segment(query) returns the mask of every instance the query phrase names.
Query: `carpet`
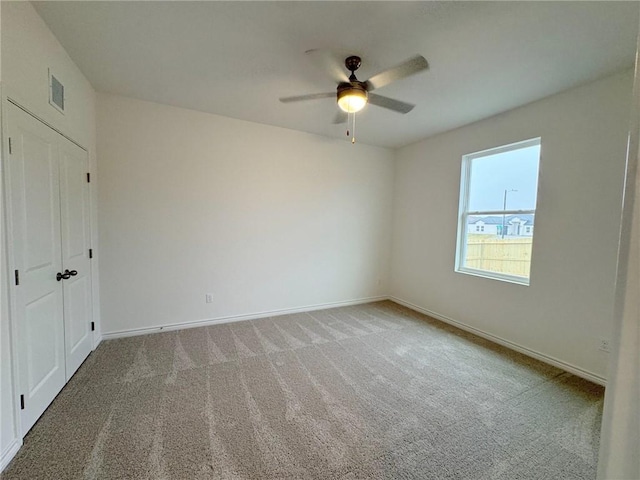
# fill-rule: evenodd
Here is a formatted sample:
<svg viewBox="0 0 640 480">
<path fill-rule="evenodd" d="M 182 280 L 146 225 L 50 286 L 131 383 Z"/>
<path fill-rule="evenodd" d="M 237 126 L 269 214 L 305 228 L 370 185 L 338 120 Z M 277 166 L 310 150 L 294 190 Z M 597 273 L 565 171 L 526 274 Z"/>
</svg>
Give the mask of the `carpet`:
<svg viewBox="0 0 640 480">
<path fill-rule="evenodd" d="M 388 301 L 105 341 L 92 353 L 25 438 L 23 446 L 1 477 L 7 479 L 475 479 L 595 479 L 604 388 Z"/>
</svg>

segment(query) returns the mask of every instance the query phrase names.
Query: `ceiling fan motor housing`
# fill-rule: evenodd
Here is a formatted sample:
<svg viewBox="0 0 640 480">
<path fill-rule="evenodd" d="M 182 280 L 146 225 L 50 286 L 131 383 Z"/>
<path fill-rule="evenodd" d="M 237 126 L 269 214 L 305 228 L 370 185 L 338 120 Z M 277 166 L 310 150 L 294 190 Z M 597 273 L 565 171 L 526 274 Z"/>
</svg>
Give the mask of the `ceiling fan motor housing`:
<svg viewBox="0 0 640 480">
<path fill-rule="evenodd" d="M 362 109 L 368 101 L 367 86 L 365 82 L 358 81 L 355 75 L 355 71 L 361 66 L 361 58 L 357 56 L 350 56 L 345 59 L 345 66 L 351 73 L 349 78 L 349 82 L 341 82 L 337 88 L 337 98 L 338 104 L 342 110 L 348 113 L 356 112 Z"/>
<path fill-rule="evenodd" d="M 341 109 L 349 113 L 359 111 L 368 101 L 368 95 L 365 82 L 353 81 L 351 82 L 343 82 L 338 85 L 337 90 L 337 101 Z"/>
<path fill-rule="evenodd" d="M 365 82 L 356 81 L 354 82 L 342 82 L 338 85 L 337 90 L 338 99 L 347 94 L 352 93 L 358 95 L 360 91 L 364 97 L 367 97 L 367 90 Z"/>
<path fill-rule="evenodd" d="M 350 56 L 345 59 L 345 67 L 353 74 L 361 65 L 361 58 L 357 56 Z"/>
</svg>

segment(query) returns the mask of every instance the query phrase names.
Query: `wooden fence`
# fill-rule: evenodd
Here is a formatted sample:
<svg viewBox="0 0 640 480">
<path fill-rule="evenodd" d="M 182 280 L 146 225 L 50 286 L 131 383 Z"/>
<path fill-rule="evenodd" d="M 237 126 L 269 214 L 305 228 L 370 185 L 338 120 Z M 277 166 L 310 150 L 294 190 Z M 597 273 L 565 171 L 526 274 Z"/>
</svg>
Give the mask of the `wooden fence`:
<svg viewBox="0 0 640 480">
<path fill-rule="evenodd" d="M 469 235 L 467 243 L 466 258 L 465 266 L 471 268 L 513 275 L 529 277 L 530 272 L 530 266 L 532 246 L 532 237 L 522 237 L 501 239 L 494 236 Z"/>
</svg>

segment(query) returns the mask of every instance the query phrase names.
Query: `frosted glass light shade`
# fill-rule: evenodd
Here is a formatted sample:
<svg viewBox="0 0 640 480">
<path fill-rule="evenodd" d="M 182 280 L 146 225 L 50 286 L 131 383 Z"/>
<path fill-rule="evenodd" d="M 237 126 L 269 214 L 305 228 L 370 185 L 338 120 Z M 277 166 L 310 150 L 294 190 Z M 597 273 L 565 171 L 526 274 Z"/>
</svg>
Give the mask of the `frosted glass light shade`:
<svg viewBox="0 0 640 480">
<path fill-rule="evenodd" d="M 354 113 L 362 110 L 367 103 L 367 94 L 365 91 L 357 89 L 349 89 L 338 93 L 338 106 L 344 111 L 348 113 Z"/>
</svg>

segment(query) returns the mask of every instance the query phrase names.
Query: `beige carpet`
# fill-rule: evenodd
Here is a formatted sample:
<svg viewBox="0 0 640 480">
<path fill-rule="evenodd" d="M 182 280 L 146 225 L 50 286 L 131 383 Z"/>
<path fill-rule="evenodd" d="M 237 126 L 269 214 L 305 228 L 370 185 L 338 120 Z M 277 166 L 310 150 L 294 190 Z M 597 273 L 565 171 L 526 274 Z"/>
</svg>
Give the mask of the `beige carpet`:
<svg viewBox="0 0 640 480">
<path fill-rule="evenodd" d="M 389 302 L 370 304 L 114 340 L 103 343 L 89 358 L 27 436 L 23 447 L 1 478 L 5 479 L 449 479 L 594 479 L 603 395 L 600 387 Z"/>
</svg>

